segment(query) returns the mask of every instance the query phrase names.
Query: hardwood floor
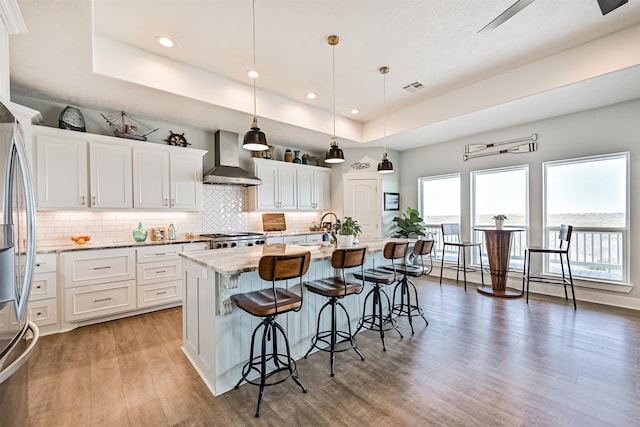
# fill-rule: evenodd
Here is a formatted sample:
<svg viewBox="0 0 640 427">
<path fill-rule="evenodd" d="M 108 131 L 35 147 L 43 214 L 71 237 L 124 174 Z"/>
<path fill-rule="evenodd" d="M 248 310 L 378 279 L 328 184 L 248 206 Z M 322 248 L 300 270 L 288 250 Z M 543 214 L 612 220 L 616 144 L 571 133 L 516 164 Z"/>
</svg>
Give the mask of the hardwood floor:
<svg viewBox="0 0 640 427">
<path fill-rule="evenodd" d="M 505 300 L 479 295 L 471 285 L 466 293 L 460 286 L 416 279 L 429 327 L 419 317 L 415 323 L 416 334 L 412 336 L 406 318 L 399 320 L 404 339 L 392 332 L 387 335 L 387 352 L 383 352 L 377 333 L 368 330 L 358 335 L 359 347 L 366 359 L 363 363 L 353 351 L 338 354 L 335 378 L 330 378 L 328 353 L 318 352 L 298 362 L 299 376 L 310 391 L 304 395 L 292 381 L 268 388 L 263 402 L 260 420 L 254 418 L 257 388 L 249 385 L 213 398 L 181 352 L 181 310 L 177 308 L 82 328 L 67 333 L 44 337 L 30 363 L 28 426 L 233 426 L 238 425 L 367 426 L 640 426 L 640 313 L 580 302 L 575 312 L 570 301 L 532 296 L 528 306 L 523 299 Z"/>
</svg>

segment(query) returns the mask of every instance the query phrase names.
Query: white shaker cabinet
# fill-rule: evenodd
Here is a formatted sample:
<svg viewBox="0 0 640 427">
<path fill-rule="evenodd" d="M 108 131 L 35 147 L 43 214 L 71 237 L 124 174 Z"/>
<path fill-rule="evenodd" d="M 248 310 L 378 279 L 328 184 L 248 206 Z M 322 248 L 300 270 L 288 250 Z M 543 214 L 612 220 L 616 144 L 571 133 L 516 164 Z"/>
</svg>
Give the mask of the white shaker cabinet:
<svg viewBox="0 0 640 427">
<path fill-rule="evenodd" d="M 296 177 L 298 210 L 326 210 L 330 209 L 330 175 L 331 171 L 326 168 L 321 168 L 309 166 L 298 167 Z"/>
<path fill-rule="evenodd" d="M 296 174 L 296 169 L 294 165 L 270 160 L 254 159 L 255 171 L 256 176 L 262 180 L 262 185 L 249 188 L 250 193 L 249 204 L 251 210 L 262 211 L 274 211 L 293 210 L 297 209 Z"/>
<path fill-rule="evenodd" d="M 196 210 L 201 208 L 202 202 L 202 156 L 205 151 L 199 151 L 195 154 L 172 153 L 151 148 L 133 148 L 133 158 L 134 208 L 149 209 L 167 209 L 171 208 L 187 210 Z"/>
<path fill-rule="evenodd" d="M 47 135 L 36 135 L 36 153 L 37 177 L 36 181 L 37 207 L 47 209 L 85 209 L 89 207 L 87 142 Z"/>
<path fill-rule="evenodd" d="M 132 152 L 131 147 L 97 143 L 93 143 L 89 145 L 90 165 L 89 171 L 90 179 L 90 206 L 94 208 L 132 208 Z"/>
</svg>

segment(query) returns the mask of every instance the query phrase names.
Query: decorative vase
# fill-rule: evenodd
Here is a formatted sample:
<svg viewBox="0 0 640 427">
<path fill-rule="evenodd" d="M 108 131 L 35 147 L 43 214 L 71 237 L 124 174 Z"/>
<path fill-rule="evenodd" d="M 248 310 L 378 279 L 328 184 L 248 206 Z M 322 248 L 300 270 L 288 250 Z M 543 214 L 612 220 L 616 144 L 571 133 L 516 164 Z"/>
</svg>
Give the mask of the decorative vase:
<svg viewBox="0 0 640 427">
<path fill-rule="evenodd" d="M 285 152 L 284 157 L 284 161 L 287 162 L 292 162 L 294 157 L 293 153 L 290 149 L 286 149 Z"/>
<path fill-rule="evenodd" d="M 504 221 L 505 220 L 499 219 L 495 219 L 495 228 L 499 230 L 503 229 Z"/>
<path fill-rule="evenodd" d="M 143 228 L 142 223 L 143 222 L 139 222 L 138 224 L 138 228 L 134 229 L 133 232 L 133 236 L 135 241 L 138 242 L 144 242 L 147 238 L 148 234 L 147 230 Z"/>
<path fill-rule="evenodd" d="M 303 154 L 302 157 L 302 164 L 306 164 L 305 165 L 309 163 L 309 158 L 308 154 Z"/>
<path fill-rule="evenodd" d="M 301 158 L 300 157 L 300 150 L 294 150 L 294 157 L 292 162 L 297 164 L 301 164 L 302 162 Z"/>
<path fill-rule="evenodd" d="M 352 235 L 343 235 L 339 234 L 337 235 L 338 245 L 340 247 L 352 247 L 354 242 L 354 236 Z"/>
</svg>

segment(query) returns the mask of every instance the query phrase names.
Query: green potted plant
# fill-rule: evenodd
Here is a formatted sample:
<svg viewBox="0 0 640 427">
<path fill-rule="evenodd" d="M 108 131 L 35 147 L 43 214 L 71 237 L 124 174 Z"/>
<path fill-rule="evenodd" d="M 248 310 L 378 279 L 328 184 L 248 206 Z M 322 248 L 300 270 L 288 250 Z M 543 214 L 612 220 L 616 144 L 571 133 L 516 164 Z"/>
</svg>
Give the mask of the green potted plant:
<svg viewBox="0 0 640 427">
<path fill-rule="evenodd" d="M 508 220 L 507 216 L 503 214 L 499 214 L 494 216 L 493 215 L 494 222 L 495 220 L 495 225 L 496 229 L 502 229 L 505 220 Z"/>
<path fill-rule="evenodd" d="M 406 213 L 402 213 L 402 217 L 395 217 L 393 220 L 397 229 L 392 237 L 399 238 L 418 238 L 421 236 L 426 236 L 426 227 L 423 220 L 419 215 L 419 211 L 407 206 Z"/>
<path fill-rule="evenodd" d="M 344 220 L 336 220 L 335 224 L 333 225 L 332 230 L 336 235 L 338 246 L 344 246 L 349 247 L 353 245 L 355 238 L 362 232 L 360 225 L 351 217 L 345 217 Z"/>
</svg>

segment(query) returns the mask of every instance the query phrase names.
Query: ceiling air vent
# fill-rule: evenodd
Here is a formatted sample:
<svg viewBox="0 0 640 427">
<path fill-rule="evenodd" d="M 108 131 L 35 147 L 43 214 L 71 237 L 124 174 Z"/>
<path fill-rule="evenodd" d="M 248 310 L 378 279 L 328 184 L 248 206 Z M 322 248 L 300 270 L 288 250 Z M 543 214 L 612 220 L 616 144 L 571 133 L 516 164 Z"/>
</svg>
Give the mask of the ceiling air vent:
<svg viewBox="0 0 640 427">
<path fill-rule="evenodd" d="M 418 90 L 422 89 L 425 87 L 422 83 L 418 81 L 413 81 L 415 82 L 412 82 L 403 86 L 403 89 L 408 91 L 409 92 L 414 92 Z"/>
</svg>

